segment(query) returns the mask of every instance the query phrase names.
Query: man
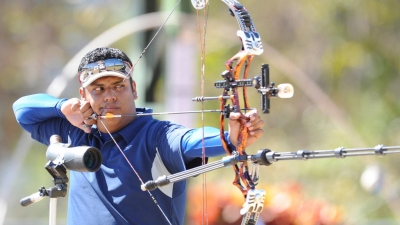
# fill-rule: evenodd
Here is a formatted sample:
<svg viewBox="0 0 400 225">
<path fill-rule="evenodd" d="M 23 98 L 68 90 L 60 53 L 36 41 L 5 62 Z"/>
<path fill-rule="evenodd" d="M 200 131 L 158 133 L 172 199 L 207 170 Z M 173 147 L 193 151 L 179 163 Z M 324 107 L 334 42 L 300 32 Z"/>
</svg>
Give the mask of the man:
<svg viewBox="0 0 400 225">
<path fill-rule="evenodd" d="M 59 135 L 64 142 L 69 142 L 72 146 L 94 146 L 100 150 L 103 158 L 101 168 L 96 172 L 84 172 L 70 171 L 70 183 L 68 209 L 68 224 L 183 224 L 186 198 L 186 181 L 181 181 L 153 191 L 150 193 L 142 191 L 140 187 L 142 183 L 162 175 L 177 173 L 191 167 L 201 165 L 197 162 L 202 153 L 202 129 L 189 129 L 167 121 L 159 121 L 149 116 L 132 116 L 141 113 L 151 113 L 152 109 L 136 108 L 135 101 L 138 97 L 135 83 L 130 76 L 132 62 L 122 51 L 112 48 L 98 48 L 86 54 L 78 67 L 78 78 L 81 85 L 79 91 L 81 98 L 60 99 L 44 94 L 39 94 L 22 97 L 14 103 L 13 107 L 18 123 L 31 134 L 32 138 L 48 146 L 50 137 L 55 134 Z M 218 129 L 206 127 L 204 132 L 207 157 L 226 154 L 221 145 Z M 264 123 L 255 110 L 246 115 L 250 118 L 246 125 L 249 131 L 248 145 L 254 143 L 263 133 L 262 127 Z M 229 125 L 231 130 L 225 134 L 230 146 L 237 144 L 237 135 L 239 131 L 238 113 L 231 113 Z M 102 119 L 98 117 L 111 114 L 118 115 L 132 115 L 119 118 Z"/>
</svg>

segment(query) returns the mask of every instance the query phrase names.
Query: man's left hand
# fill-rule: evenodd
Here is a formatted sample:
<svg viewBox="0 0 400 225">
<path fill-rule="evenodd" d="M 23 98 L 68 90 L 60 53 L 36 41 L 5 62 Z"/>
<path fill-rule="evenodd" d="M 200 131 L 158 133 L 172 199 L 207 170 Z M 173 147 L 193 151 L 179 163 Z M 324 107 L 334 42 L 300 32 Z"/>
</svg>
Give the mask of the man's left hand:
<svg viewBox="0 0 400 225">
<path fill-rule="evenodd" d="M 250 111 L 244 115 L 246 117 L 250 119 L 246 122 L 245 121 L 245 125 L 248 129 L 248 137 L 246 147 L 251 145 L 256 141 L 263 135 L 263 131 L 262 127 L 264 126 L 264 122 L 261 118 L 256 109 Z M 239 113 L 230 113 L 229 130 L 229 134 L 231 143 L 236 146 L 237 142 L 237 138 L 239 133 L 240 125 L 240 121 L 238 121 L 244 118 L 240 118 L 241 114 Z"/>
</svg>

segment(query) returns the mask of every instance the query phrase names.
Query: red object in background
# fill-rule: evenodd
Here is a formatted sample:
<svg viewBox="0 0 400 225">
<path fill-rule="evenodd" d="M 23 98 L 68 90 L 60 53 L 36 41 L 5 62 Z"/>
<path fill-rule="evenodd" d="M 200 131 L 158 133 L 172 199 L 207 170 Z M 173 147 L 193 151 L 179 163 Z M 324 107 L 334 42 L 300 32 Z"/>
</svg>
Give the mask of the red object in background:
<svg viewBox="0 0 400 225">
<path fill-rule="evenodd" d="M 264 207 L 259 220 L 260 224 L 273 225 L 334 225 L 342 223 L 342 212 L 340 208 L 325 201 L 320 199 L 305 199 L 303 194 L 301 185 L 293 182 L 280 185 L 270 186 L 256 186 L 266 191 L 266 195 Z M 208 225 L 240 225 L 242 217 L 239 212 L 245 200 L 239 191 L 232 186 L 212 183 L 214 184 L 207 186 L 207 203 L 207 213 L 204 213 L 203 219 L 203 204 L 202 185 L 190 186 L 188 193 L 187 217 L 186 220 L 188 225 L 200 224 L 204 221 L 208 220 Z"/>
</svg>

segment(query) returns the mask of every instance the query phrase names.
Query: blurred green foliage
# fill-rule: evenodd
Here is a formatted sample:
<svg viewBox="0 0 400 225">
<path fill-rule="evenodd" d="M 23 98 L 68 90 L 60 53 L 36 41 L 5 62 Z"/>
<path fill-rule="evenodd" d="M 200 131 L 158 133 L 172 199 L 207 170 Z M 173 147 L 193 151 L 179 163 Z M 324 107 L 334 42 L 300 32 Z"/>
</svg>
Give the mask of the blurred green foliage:
<svg viewBox="0 0 400 225">
<path fill-rule="evenodd" d="M 378 144 L 399 145 L 400 127 L 400 104 L 398 100 L 400 81 L 400 2 L 395 0 L 373 1 L 347 1 L 283 0 L 277 1 L 243 0 L 262 38 L 265 49 L 264 55 L 255 57 L 249 75 L 258 75 L 261 63 L 269 63 L 271 70 L 271 81 L 278 83 L 292 83 L 295 89 L 295 96 L 290 99 L 271 99 L 271 114 L 262 116 L 266 124 L 263 137 L 247 151 L 252 154 L 263 147 L 276 151 L 284 151 L 333 149 L 340 146 L 348 148 L 371 147 Z M 21 96 L 45 91 L 47 87 L 70 59 L 91 40 L 107 29 L 140 13 L 141 1 L 111 0 L 88 1 L 80 0 L 51 1 L 47 0 L 2 0 L 0 4 L 0 94 L 2 105 L 0 109 L 0 159 L 2 172 L 11 167 L 7 163 L 22 131 L 14 119 L 11 108 L 12 103 Z M 357 158 L 278 162 L 270 167 L 261 168 L 261 185 L 278 185 L 295 182 L 302 186 L 305 198 L 322 199 L 342 208 L 344 224 L 376 224 L 381 221 L 385 224 L 400 224 L 399 211 L 399 154 L 382 157 L 368 156 Z M 225 5 L 219 1 L 210 1 L 207 26 L 205 68 L 205 92 L 207 96 L 219 95 L 221 90 L 214 90 L 213 83 L 225 68 L 224 62 L 239 50 L 240 42 L 236 36 L 237 25 L 235 19 L 229 16 Z M 18 203 L 19 199 L 34 192 L 41 186 L 51 186 L 51 178 L 43 168 L 45 146 L 36 144 L 31 147 L 17 182 L 12 184 L 5 224 L 18 224 L 15 219 L 42 220 L 34 224 L 45 224 L 48 214 L 48 203 L 41 202 L 27 208 L 21 208 Z M 365 167 L 377 163 L 385 172 L 383 187 L 378 193 L 372 194 L 363 189 L 359 181 Z M 157 84 L 155 105 L 168 112 L 168 105 L 162 105 L 167 96 L 162 96 L 168 89 L 164 84 L 166 75 L 164 71 Z M 231 169 L 225 169 L 209 173 L 207 185 L 211 186 L 222 177 L 228 177 L 225 188 L 234 189 L 230 179 Z M 112 46 L 130 52 L 134 41 L 144 48 L 148 44 L 133 37 L 126 37 Z M 64 222 L 67 199 L 59 199 L 59 222 Z M 258 107 L 259 99 L 257 91 L 249 89 L 250 106 Z M 205 125 L 218 127 L 218 118 L 214 115 L 205 115 Z M 72 80 L 74 86 L 68 90 L 65 97 L 77 97 L 76 80 Z M 198 48 L 197 23 L 193 21 L 191 31 Z M 164 45 L 169 42 L 164 38 L 155 39 L 154 46 Z M 218 108 L 218 102 L 205 103 L 205 108 Z M 196 126 L 201 126 L 200 115 L 196 120 Z M 152 1 L 154 5 L 161 6 L 162 1 Z M 329 102 L 324 100 L 323 95 L 328 97 Z M 145 67 L 142 76 L 147 76 Z M 200 178 L 195 178 L 194 186 Z M 186 1 L 184 8 L 189 9 Z M 137 55 L 131 55 L 133 61 Z M 200 86 L 196 92 L 200 93 Z"/>
</svg>

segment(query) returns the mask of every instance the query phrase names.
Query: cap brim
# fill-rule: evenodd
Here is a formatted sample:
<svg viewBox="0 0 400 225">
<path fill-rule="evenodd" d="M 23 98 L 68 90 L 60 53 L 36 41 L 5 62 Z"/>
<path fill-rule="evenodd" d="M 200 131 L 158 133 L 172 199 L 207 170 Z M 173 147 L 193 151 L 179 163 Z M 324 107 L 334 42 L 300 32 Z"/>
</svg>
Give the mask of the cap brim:
<svg viewBox="0 0 400 225">
<path fill-rule="evenodd" d="M 116 71 L 105 71 L 91 76 L 84 82 L 82 82 L 82 87 L 85 88 L 88 86 L 93 82 L 98 79 L 102 77 L 112 76 L 116 77 L 125 78 L 127 77 L 127 75 Z"/>
</svg>

